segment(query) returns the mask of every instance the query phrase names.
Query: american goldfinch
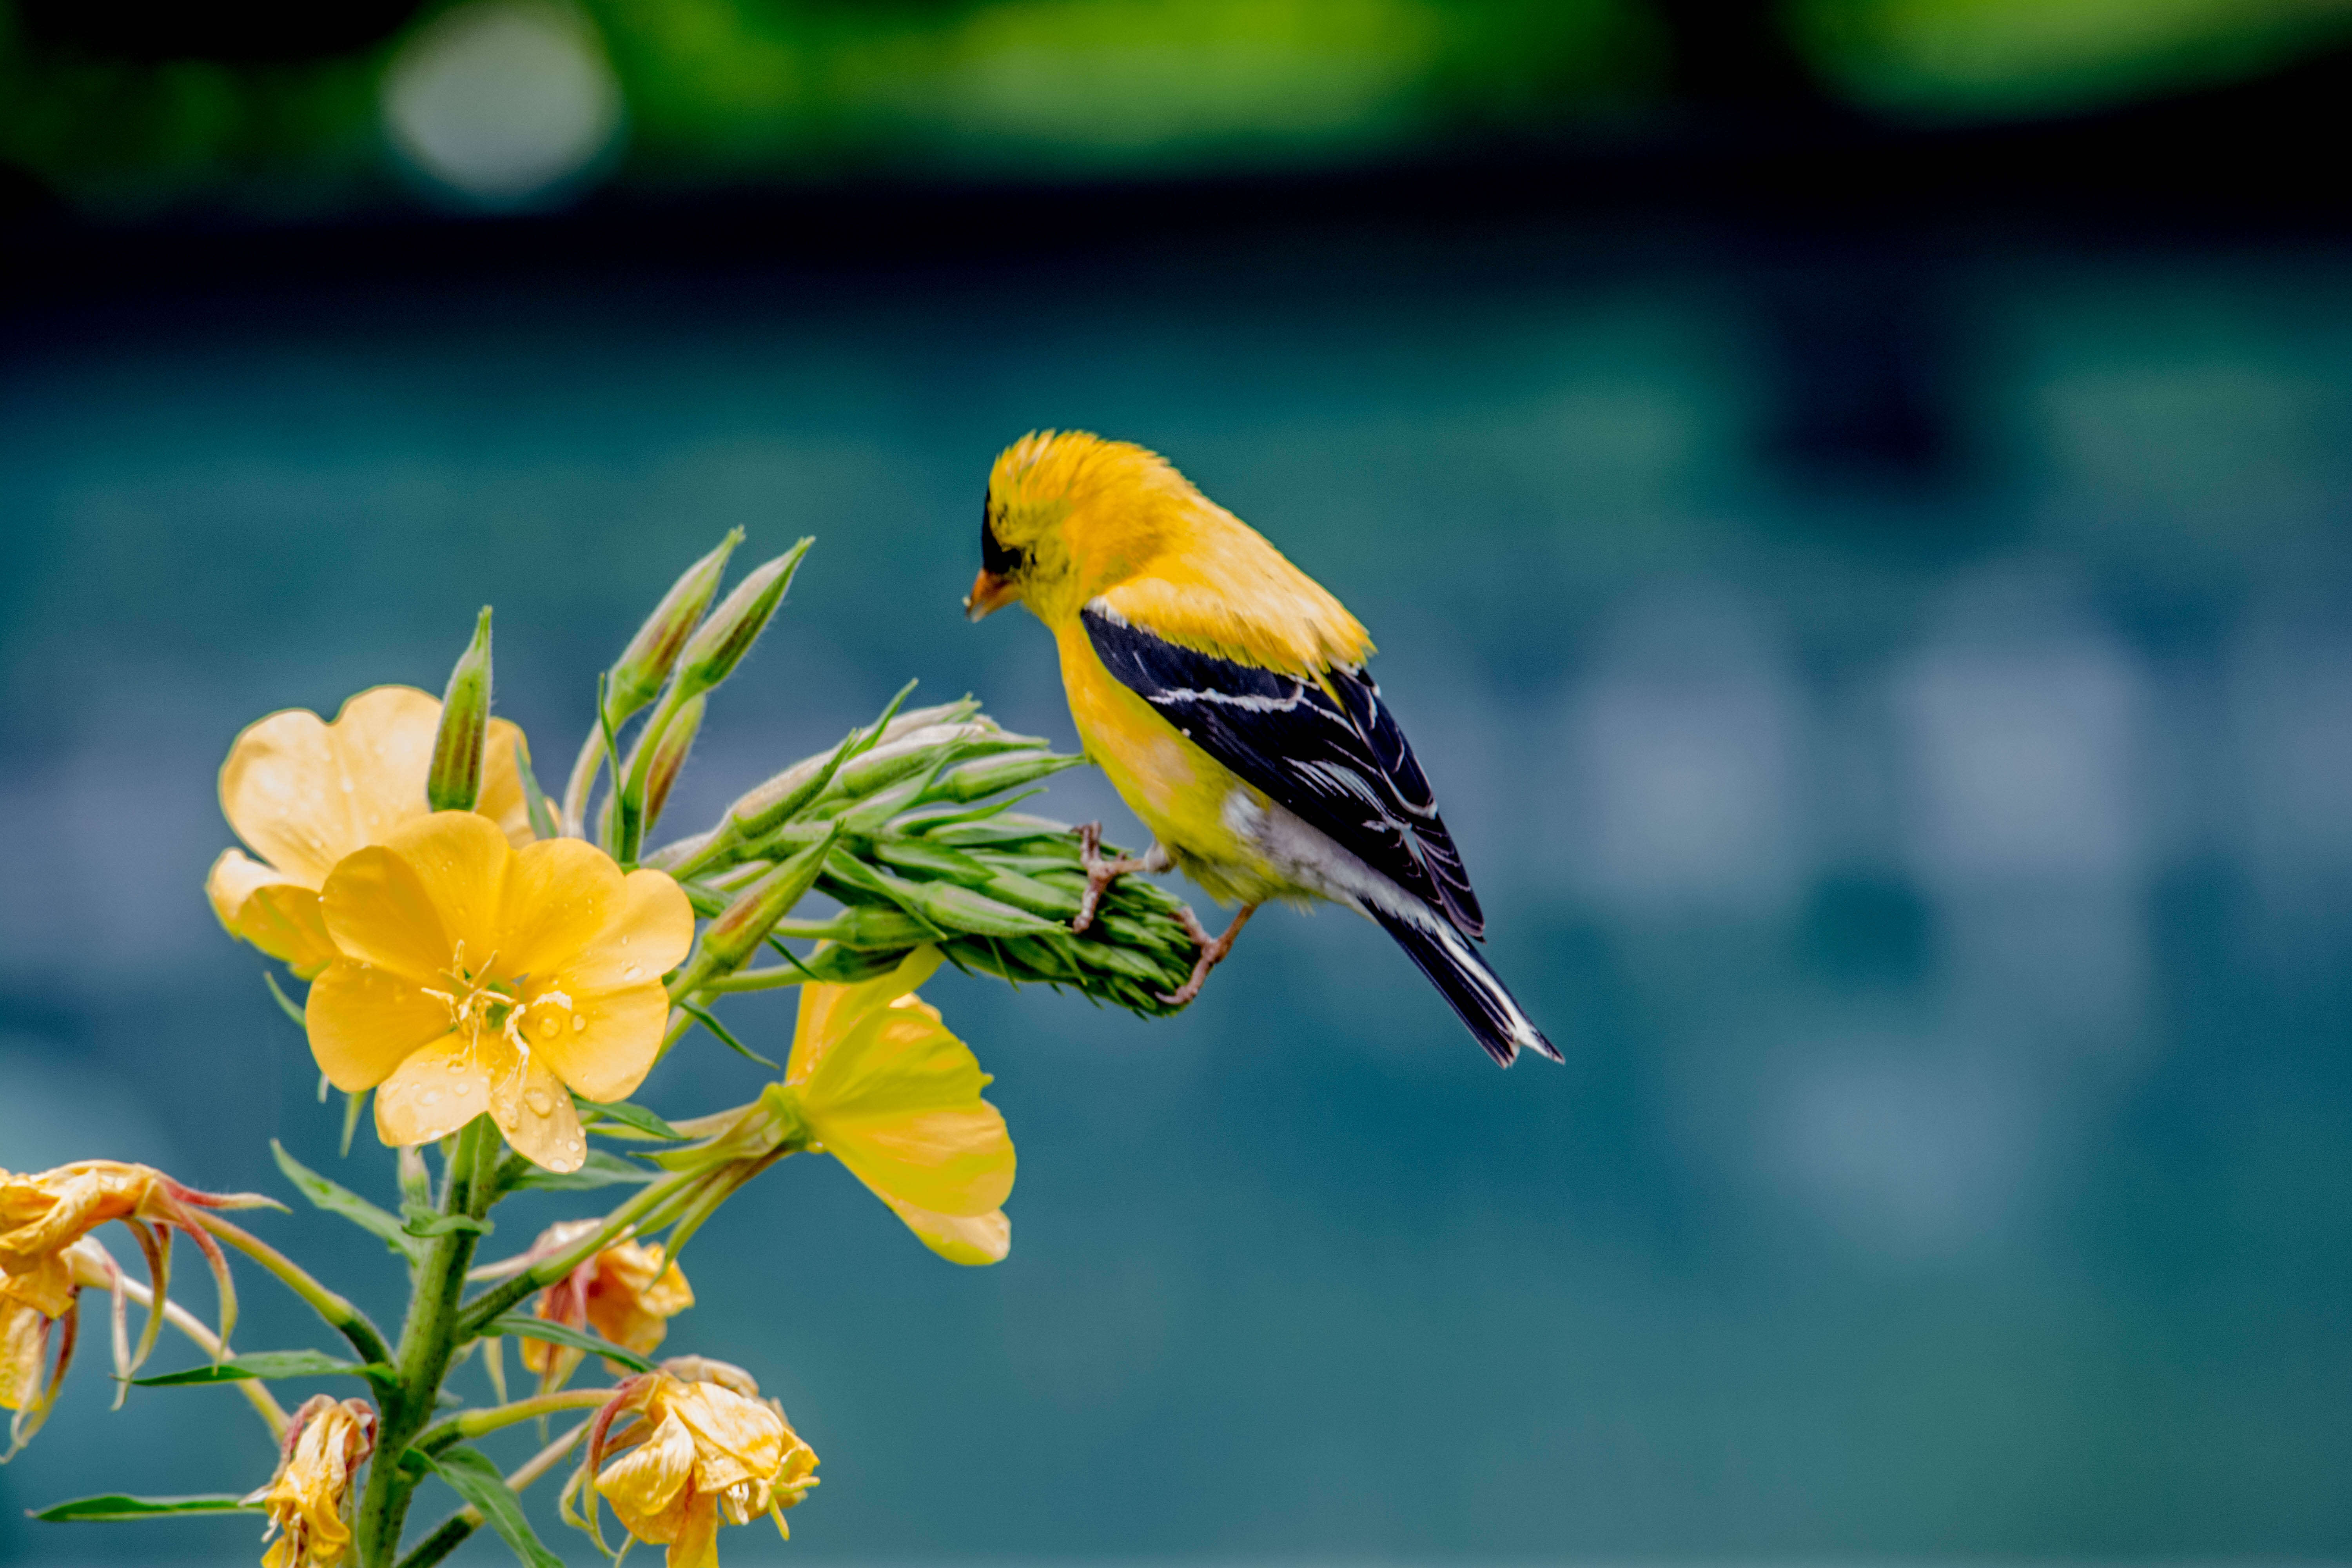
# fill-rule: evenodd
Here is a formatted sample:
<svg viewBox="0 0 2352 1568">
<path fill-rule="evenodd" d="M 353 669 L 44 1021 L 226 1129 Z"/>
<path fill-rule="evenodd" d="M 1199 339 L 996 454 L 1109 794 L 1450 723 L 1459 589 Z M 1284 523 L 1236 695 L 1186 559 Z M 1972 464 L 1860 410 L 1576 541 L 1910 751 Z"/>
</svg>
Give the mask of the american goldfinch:
<svg viewBox="0 0 2352 1568">
<path fill-rule="evenodd" d="M 981 569 L 964 607 L 974 622 L 1018 599 L 1054 633 L 1073 717 L 1085 749 L 1157 839 L 1149 854 L 1133 859 L 1103 859 L 1095 830 L 1085 832 L 1090 891 L 1075 924 L 1085 930 L 1101 889 L 1116 875 L 1180 868 L 1213 896 L 1242 906 L 1222 937 L 1192 923 L 1202 951 L 1189 983 L 1167 1000 L 1186 1003 L 1266 900 L 1329 900 L 1367 915 L 1403 947 L 1496 1062 L 1508 1067 L 1523 1047 L 1562 1059 L 1474 947 L 1484 918 L 1422 768 L 1364 668 L 1373 644 L 1352 615 L 1247 524 L 1207 499 L 1162 458 L 1139 447 L 1080 432 L 1029 435 L 996 459 L 984 504 Z"/>
</svg>

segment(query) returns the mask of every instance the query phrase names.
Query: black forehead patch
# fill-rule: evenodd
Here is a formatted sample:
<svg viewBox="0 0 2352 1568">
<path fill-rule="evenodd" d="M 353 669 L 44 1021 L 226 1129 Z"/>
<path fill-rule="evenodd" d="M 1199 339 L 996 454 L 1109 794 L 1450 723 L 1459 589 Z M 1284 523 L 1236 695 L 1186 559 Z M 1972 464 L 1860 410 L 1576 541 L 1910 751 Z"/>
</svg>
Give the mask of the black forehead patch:
<svg viewBox="0 0 2352 1568">
<path fill-rule="evenodd" d="M 981 540 L 983 570 L 994 576 L 1007 578 L 1015 575 L 1027 564 L 1027 552 L 1006 547 L 999 539 L 995 531 L 993 513 L 985 496 Z"/>
</svg>

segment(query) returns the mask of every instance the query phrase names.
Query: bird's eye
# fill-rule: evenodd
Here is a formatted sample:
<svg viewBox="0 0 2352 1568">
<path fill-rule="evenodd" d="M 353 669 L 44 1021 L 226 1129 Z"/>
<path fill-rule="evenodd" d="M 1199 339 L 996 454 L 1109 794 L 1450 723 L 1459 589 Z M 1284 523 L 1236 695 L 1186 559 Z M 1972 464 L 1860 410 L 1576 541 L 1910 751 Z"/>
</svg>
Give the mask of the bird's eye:
<svg viewBox="0 0 2352 1568">
<path fill-rule="evenodd" d="M 992 512 L 984 498 L 982 539 L 982 567 L 990 575 L 1008 579 L 1016 575 L 1027 565 L 1027 552 L 1005 546 L 997 536 Z"/>
</svg>

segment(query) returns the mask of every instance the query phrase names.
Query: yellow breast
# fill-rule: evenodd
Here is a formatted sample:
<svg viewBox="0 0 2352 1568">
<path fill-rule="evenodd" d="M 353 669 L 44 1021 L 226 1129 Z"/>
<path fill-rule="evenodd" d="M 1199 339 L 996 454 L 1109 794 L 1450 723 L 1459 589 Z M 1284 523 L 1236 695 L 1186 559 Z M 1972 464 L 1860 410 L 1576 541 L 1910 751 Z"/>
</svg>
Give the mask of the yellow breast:
<svg viewBox="0 0 2352 1568">
<path fill-rule="evenodd" d="M 1264 805 L 1264 796 L 1182 735 L 1141 697 L 1117 680 L 1102 663 L 1081 624 L 1066 624 L 1055 631 L 1066 696 L 1083 745 L 1089 758 L 1102 768 L 1123 800 L 1194 879 L 1217 897 L 1255 901 L 1282 889 L 1279 880 L 1229 820 L 1225 802 L 1237 789 Z"/>
</svg>

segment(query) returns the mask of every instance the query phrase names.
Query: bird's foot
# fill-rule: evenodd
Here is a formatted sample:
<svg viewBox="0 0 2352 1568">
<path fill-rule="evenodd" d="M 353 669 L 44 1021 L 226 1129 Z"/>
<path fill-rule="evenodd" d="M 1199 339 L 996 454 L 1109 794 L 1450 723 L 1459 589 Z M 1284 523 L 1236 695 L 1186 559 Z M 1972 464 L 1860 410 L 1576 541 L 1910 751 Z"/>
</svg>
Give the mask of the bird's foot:
<svg viewBox="0 0 2352 1568">
<path fill-rule="evenodd" d="M 1157 843 L 1145 856 L 1104 858 L 1100 853 L 1101 825 L 1097 822 L 1085 825 L 1076 829 L 1081 845 L 1081 864 L 1088 879 L 1079 910 L 1070 924 L 1073 933 L 1083 933 L 1093 924 L 1102 895 L 1118 877 L 1134 872 L 1156 873 L 1167 870 L 1172 863 L 1164 848 Z"/>
<path fill-rule="evenodd" d="M 1200 949 L 1192 972 L 1185 984 L 1173 993 L 1159 994 L 1161 1002 L 1179 1007 L 1188 1005 L 1198 995 L 1211 970 L 1226 957 L 1258 905 L 1244 905 L 1223 935 L 1213 936 L 1188 905 L 1180 905 L 1179 918 Z"/>
</svg>

